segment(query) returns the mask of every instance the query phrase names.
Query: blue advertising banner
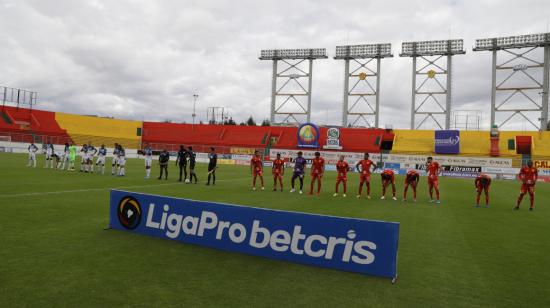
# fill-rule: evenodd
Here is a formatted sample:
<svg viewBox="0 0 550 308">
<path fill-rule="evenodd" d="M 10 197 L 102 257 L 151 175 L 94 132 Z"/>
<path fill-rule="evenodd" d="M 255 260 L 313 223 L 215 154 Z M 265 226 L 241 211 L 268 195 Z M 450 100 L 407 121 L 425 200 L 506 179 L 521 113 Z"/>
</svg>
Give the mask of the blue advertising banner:
<svg viewBox="0 0 550 308">
<path fill-rule="evenodd" d="M 291 212 L 167 197 L 115 190 L 110 191 L 110 227 L 116 229 L 229 251 L 346 271 L 392 278 L 397 277 L 397 257 L 399 230 L 399 223 L 388 222 Z"/>
<path fill-rule="evenodd" d="M 459 154 L 460 150 L 460 130 L 435 130 L 435 154 Z"/>
</svg>

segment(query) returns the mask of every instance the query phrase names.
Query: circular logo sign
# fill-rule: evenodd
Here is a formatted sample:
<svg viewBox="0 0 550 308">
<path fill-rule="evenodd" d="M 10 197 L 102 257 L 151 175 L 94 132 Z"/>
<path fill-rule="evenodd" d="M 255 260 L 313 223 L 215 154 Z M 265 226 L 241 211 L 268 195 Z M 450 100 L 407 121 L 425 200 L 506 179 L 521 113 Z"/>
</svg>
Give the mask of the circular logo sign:
<svg viewBox="0 0 550 308">
<path fill-rule="evenodd" d="M 318 142 L 319 136 L 319 129 L 314 124 L 310 123 L 305 123 L 300 126 L 298 130 L 298 140 L 299 145 L 304 146 L 316 146 Z"/>
<path fill-rule="evenodd" d="M 141 220 L 141 215 L 142 213 L 140 205 L 135 198 L 130 196 L 126 196 L 121 199 L 118 206 L 118 219 L 121 225 L 127 229 L 132 230 L 136 228 L 139 224 Z"/>
<path fill-rule="evenodd" d="M 362 72 L 358 74 L 359 79 L 361 80 L 365 80 L 367 76 L 368 75 L 364 72 Z"/>
<path fill-rule="evenodd" d="M 330 139 L 339 139 L 339 134 L 340 136 L 339 129 L 332 127 L 334 128 L 329 128 L 327 131 L 327 137 Z"/>
<path fill-rule="evenodd" d="M 436 74 L 437 73 L 433 70 L 430 70 L 427 72 L 428 78 L 434 78 Z"/>
</svg>

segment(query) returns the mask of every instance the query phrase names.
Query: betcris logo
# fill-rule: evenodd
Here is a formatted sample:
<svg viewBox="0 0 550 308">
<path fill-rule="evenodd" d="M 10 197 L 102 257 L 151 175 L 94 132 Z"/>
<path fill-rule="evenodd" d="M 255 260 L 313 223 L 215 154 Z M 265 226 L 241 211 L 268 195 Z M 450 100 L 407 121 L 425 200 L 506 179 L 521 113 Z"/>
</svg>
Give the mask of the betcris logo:
<svg viewBox="0 0 550 308">
<path fill-rule="evenodd" d="M 436 130 L 435 133 L 435 154 L 459 154 L 460 150 L 460 131 L 456 130 Z"/>
<path fill-rule="evenodd" d="M 399 223 L 374 221 L 282 211 L 165 197 L 111 190 L 111 214 L 110 225 L 112 229 L 124 230 L 183 242 L 274 259 L 392 278 L 396 278 L 397 254 Z M 138 207 L 141 219 L 128 224 L 130 217 L 135 217 L 135 203 Z M 121 210 L 121 203 L 125 204 Z"/>
</svg>

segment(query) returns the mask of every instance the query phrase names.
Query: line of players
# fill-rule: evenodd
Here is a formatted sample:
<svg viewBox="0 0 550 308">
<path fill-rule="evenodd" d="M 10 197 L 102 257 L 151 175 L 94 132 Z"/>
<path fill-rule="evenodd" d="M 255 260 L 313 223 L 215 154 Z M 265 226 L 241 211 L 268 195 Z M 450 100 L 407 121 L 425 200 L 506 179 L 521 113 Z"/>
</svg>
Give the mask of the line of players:
<svg viewBox="0 0 550 308">
<path fill-rule="evenodd" d="M 44 168 L 49 168 L 63 170 L 74 171 L 75 167 L 78 149 L 74 143 L 70 144 L 65 142 L 64 151 L 56 151 L 52 143 L 45 143 L 42 147 L 42 153 L 45 154 L 45 161 Z M 80 172 L 90 173 L 94 173 L 94 164 L 98 169 L 98 173 L 104 174 L 107 154 L 107 150 L 103 144 L 97 149 L 90 143 L 83 145 L 79 152 L 81 158 L 80 165 Z M 125 149 L 117 143 L 115 143 L 113 151 L 111 175 L 121 176 L 125 176 L 125 170 L 126 158 Z M 28 147 L 28 162 L 27 167 L 36 167 L 37 161 L 36 155 L 39 150 L 35 144 L 31 143 Z M 96 159 L 94 163 L 94 156 Z"/>
<path fill-rule="evenodd" d="M 77 153 L 77 148 L 75 144 L 65 143 L 64 151 L 55 151 L 53 144 L 47 143 L 43 145 L 42 151 L 45 156 L 45 163 L 44 168 L 48 168 L 74 171 Z M 107 154 L 107 150 L 103 144 L 97 149 L 90 143 L 83 145 L 80 151 L 81 160 L 80 165 L 80 172 L 89 173 L 94 173 L 94 164 L 98 169 L 98 173 L 104 174 Z M 189 183 L 193 180 L 196 184 L 198 181 L 195 171 L 196 155 L 190 145 L 187 149 L 181 144 L 175 163 L 179 168 L 179 181 L 182 182 L 182 174 L 184 182 Z M 126 152 L 122 145 L 115 143 L 113 150 L 111 175 L 125 176 Z M 217 154 L 212 146 L 208 155 L 209 160 L 208 171 L 208 180 L 206 185 L 210 185 L 211 179 L 213 185 L 215 185 L 217 164 Z M 141 152 L 144 157 L 146 179 L 150 178 L 153 156 L 153 151 L 149 144 L 146 144 Z M 168 176 L 168 163 L 170 159 L 170 153 L 164 149 L 159 155 L 160 176 L 157 179 L 161 180 L 164 174 L 165 181 Z M 35 144 L 31 143 L 28 148 L 28 162 L 27 167 L 36 167 L 37 161 L 36 155 L 39 150 Z M 189 178 L 187 178 L 187 164 L 189 161 Z M 94 156 L 96 159 L 94 163 Z"/>
<path fill-rule="evenodd" d="M 518 210 L 524 196 L 528 193 L 530 197 L 530 211 L 534 209 L 535 186 L 538 178 L 538 173 L 531 160 L 521 169 L 518 177 L 522 183 L 519 196 L 514 209 Z M 370 182 L 372 172 L 377 169 L 377 165 L 369 158 L 369 154 L 365 153 L 364 158 L 355 165 L 355 169 L 360 173 L 360 178 L 357 198 L 361 198 L 363 186 L 366 186 L 366 198 L 371 199 L 371 191 Z M 439 177 L 442 170 L 438 162 L 434 161 L 432 157 L 428 157 L 426 163 L 430 203 L 440 204 Z M 320 195 L 322 179 L 325 168 L 325 160 L 321 157 L 319 152 L 315 152 L 311 165 L 311 178 L 309 195 L 313 195 L 315 184 L 317 184 L 316 194 Z M 476 191 L 476 207 L 480 207 L 480 200 L 483 192 L 485 196 L 485 207 L 489 208 L 489 195 L 491 179 L 487 174 L 481 173 L 473 180 Z M 350 170 L 350 166 L 345 160 L 345 156 L 340 156 L 336 166 L 337 174 L 334 197 L 338 196 L 341 183 L 343 187 L 342 197 L 346 197 L 347 189 L 347 174 Z M 303 185 L 307 162 L 302 153 L 298 152 L 294 162 L 293 173 L 291 179 L 291 193 L 295 192 L 295 180 L 299 179 L 300 184 L 299 193 L 303 193 Z M 257 150 L 250 162 L 250 169 L 252 176 L 252 190 L 256 190 L 257 178 L 260 178 L 261 190 L 264 190 L 263 163 L 260 154 Z M 277 185 L 283 192 L 283 177 L 285 170 L 285 162 L 278 153 L 272 163 L 273 191 L 277 191 Z M 402 202 L 406 201 L 409 187 L 413 190 L 413 201 L 416 202 L 417 188 L 420 178 L 419 172 L 411 168 L 405 176 Z M 391 186 L 393 200 L 397 200 L 394 171 L 390 169 L 385 169 L 381 171 L 382 189 L 382 201 L 386 196 L 386 190 Z"/>
</svg>

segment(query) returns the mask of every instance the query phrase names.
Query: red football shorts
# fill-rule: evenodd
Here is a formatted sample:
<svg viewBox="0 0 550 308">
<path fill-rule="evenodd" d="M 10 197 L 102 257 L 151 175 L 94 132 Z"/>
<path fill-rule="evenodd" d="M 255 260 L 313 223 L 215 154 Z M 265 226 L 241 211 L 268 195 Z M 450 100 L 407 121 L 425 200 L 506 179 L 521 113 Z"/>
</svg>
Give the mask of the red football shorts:
<svg viewBox="0 0 550 308">
<path fill-rule="evenodd" d="M 528 192 L 530 193 L 534 193 L 535 188 L 534 184 L 531 184 L 523 183 L 521 187 L 521 193 L 524 194 Z"/>
<path fill-rule="evenodd" d="M 346 182 L 347 180 L 347 176 L 343 176 L 339 175 L 337 178 L 337 181 L 342 181 Z"/>
<path fill-rule="evenodd" d="M 481 185 L 477 186 L 477 189 L 476 189 L 478 193 L 480 193 L 484 191 L 487 192 L 489 192 L 489 187 L 491 186 L 482 186 Z"/>
</svg>

